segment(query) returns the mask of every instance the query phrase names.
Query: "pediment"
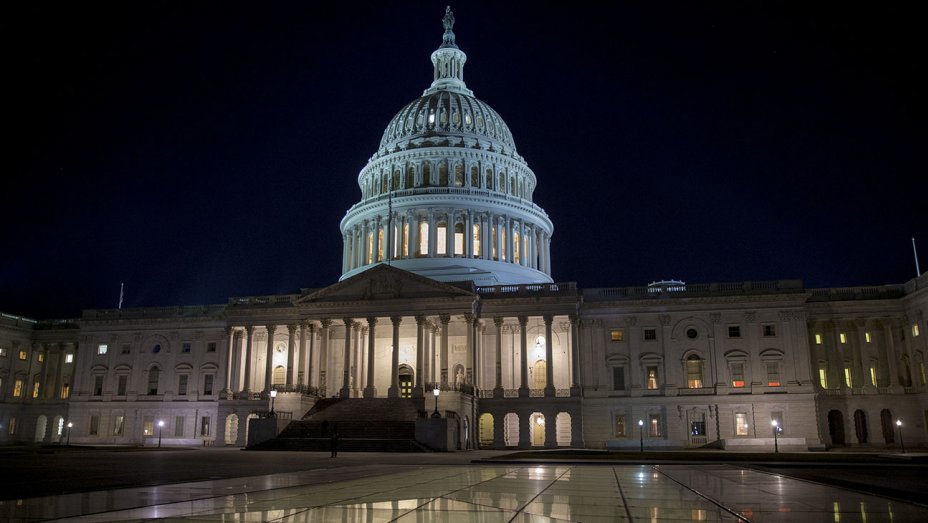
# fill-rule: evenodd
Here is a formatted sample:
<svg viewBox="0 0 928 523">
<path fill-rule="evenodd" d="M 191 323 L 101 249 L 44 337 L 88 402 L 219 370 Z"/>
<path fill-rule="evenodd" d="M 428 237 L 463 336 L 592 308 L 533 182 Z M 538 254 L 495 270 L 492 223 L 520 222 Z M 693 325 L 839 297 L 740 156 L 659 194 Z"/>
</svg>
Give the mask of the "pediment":
<svg viewBox="0 0 928 523">
<path fill-rule="evenodd" d="M 322 302 L 385 300 L 436 298 L 473 297 L 475 294 L 455 286 L 440 282 L 388 265 L 380 264 L 340 282 L 297 299 L 298 304 Z"/>
</svg>

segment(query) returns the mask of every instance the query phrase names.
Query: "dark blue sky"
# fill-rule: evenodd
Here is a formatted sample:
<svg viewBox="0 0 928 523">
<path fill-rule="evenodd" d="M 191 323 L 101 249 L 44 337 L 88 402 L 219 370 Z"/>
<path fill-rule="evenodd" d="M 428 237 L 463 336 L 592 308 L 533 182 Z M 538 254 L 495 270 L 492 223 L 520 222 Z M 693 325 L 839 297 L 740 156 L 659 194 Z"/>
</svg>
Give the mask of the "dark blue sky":
<svg viewBox="0 0 928 523">
<path fill-rule="evenodd" d="M 587 287 L 640 285 L 671 277 L 692 283 L 802 278 L 808 288 L 902 283 L 915 275 L 910 237 L 928 254 L 925 152 L 926 134 L 924 13 L 909 5 L 723 2 L 639 2 L 600 8 L 593 3 L 466 2 L 455 6 L 457 44 L 469 55 L 464 80 L 508 122 L 518 148 L 539 178 L 535 198 L 556 224 L 552 248 L 554 278 Z M 96 3 L 8 2 L 2 22 L 4 89 L 3 253 L 0 257 L 0 311 L 40 318 L 78 316 L 80 309 L 115 307 L 124 281 L 127 307 L 224 303 L 229 296 L 295 292 L 336 282 L 341 270 L 340 218 L 361 196 L 355 179 L 395 113 L 431 83 L 430 53 L 441 43 L 443 2 L 353 2 L 348 3 L 187 1 Z"/>
</svg>

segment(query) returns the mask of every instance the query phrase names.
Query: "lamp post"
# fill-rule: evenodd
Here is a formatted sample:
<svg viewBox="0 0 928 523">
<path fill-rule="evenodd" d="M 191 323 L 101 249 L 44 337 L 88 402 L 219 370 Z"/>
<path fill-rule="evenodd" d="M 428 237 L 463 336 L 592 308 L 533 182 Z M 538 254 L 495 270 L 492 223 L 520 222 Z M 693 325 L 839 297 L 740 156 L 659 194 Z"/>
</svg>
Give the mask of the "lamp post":
<svg viewBox="0 0 928 523">
<path fill-rule="evenodd" d="M 435 409 L 431 416 L 433 418 L 439 418 L 442 416 L 441 415 L 438 410 L 438 399 L 440 394 L 440 390 L 437 386 L 433 389 L 433 393 L 435 400 Z"/>
<path fill-rule="evenodd" d="M 902 421 L 900 420 L 896 420 L 896 424 L 898 428 L 901 447 L 901 452 L 905 454 L 905 450 L 902 432 Z"/>
<path fill-rule="evenodd" d="M 66 445 L 69 446 L 70 434 L 72 426 L 73 428 L 73 423 L 69 421 L 67 424 L 67 428 Z"/>
<path fill-rule="evenodd" d="M 778 453 L 778 431 L 779 433 L 778 421 L 774 419 L 771 422 L 773 433 L 775 445 L 775 453 Z"/>
<path fill-rule="evenodd" d="M 159 420 L 158 423 L 159 431 L 158 448 L 161 448 L 162 434 L 164 424 L 164 420 Z"/>
<path fill-rule="evenodd" d="M 638 423 L 639 427 L 640 443 L 640 452 L 643 452 L 643 427 L 644 423 L 643 420 L 639 420 Z"/>
<path fill-rule="evenodd" d="M 270 416 L 273 417 L 275 416 L 274 409 L 274 401 L 277 395 L 277 391 L 276 389 L 272 389 L 271 391 L 270 389 L 270 397 L 271 401 L 270 406 Z"/>
</svg>

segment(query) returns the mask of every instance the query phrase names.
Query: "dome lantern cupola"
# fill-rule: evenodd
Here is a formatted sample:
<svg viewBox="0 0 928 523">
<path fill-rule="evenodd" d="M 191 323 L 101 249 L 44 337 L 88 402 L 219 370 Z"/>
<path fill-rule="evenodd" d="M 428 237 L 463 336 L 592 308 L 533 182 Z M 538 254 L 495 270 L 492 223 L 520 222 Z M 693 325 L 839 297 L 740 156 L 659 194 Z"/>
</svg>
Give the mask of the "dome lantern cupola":
<svg viewBox="0 0 928 523">
<path fill-rule="evenodd" d="M 531 201 L 537 179 L 523 158 L 519 156 L 509 128 L 497 112 L 474 96 L 463 81 L 463 68 L 467 55 L 457 47 L 453 30 L 454 16 L 449 6 L 444 13 L 442 45 L 430 55 L 434 68 L 432 85 L 419 97 L 402 108 L 387 125 L 377 151 L 357 176 L 362 200 L 349 209 L 340 226 L 343 237 L 342 280 L 383 262 L 440 281 L 472 281 L 478 285 L 551 283 L 550 243 L 554 226 L 543 209 Z"/>
</svg>

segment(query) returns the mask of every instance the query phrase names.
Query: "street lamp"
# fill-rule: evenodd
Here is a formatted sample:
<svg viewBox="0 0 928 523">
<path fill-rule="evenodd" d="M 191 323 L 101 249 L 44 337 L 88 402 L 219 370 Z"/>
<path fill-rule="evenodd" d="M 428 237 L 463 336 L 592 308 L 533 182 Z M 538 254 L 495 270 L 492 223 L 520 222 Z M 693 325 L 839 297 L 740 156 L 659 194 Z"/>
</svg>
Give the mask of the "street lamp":
<svg viewBox="0 0 928 523">
<path fill-rule="evenodd" d="M 902 432 L 902 421 L 897 419 L 896 424 L 899 430 L 899 435 L 901 447 L 901 452 L 905 454 L 905 450 Z"/>
<path fill-rule="evenodd" d="M 67 424 L 67 434 L 66 439 L 67 437 L 66 444 L 67 445 L 69 446 L 70 435 L 71 429 L 73 427 L 73 423 L 69 421 Z"/>
<path fill-rule="evenodd" d="M 159 420 L 158 423 L 159 431 L 158 448 L 161 448 L 162 434 L 164 424 L 164 420 Z"/>
<path fill-rule="evenodd" d="M 774 437 L 775 445 L 775 453 L 778 453 L 778 431 L 779 433 L 778 421 L 774 419 L 771 422 Z"/>
<path fill-rule="evenodd" d="M 277 395 L 277 390 L 273 388 L 270 392 L 271 403 L 270 408 L 270 416 L 273 417 L 275 416 L 274 411 L 274 401 Z"/>
<path fill-rule="evenodd" d="M 639 427 L 640 441 L 640 452 L 643 452 L 643 427 L 644 423 L 643 420 L 639 420 L 638 423 Z"/>
<path fill-rule="evenodd" d="M 440 390 L 437 386 L 433 389 L 433 393 L 435 400 L 435 409 L 431 416 L 433 418 L 439 418 L 442 416 L 441 415 L 438 410 L 438 398 L 440 394 Z"/>
</svg>

